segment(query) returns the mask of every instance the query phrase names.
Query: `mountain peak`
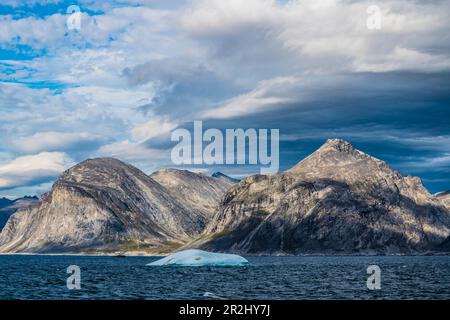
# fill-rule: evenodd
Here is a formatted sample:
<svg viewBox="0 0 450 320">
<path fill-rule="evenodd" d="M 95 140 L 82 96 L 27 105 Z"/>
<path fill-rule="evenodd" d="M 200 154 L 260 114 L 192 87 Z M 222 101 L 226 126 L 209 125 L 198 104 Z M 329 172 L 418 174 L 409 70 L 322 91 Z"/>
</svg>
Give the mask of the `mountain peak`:
<svg viewBox="0 0 450 320">
<path fill-rule="evenodd" d="M 319 150 L 324 149 L 333 149 L 339 152 L 344 152 L 348 153 L 348 152 L 356 150 L 350 143 L 342 139 L 339 139 L 336 138 L 332 139 L 328 139 L 319 149 Z"/>
<path fill-rule="evenodd" d="M 68 169 L 58 178 L 57 182 L 83 183 L 92 185 L 115 186 L 128 177 L 132 176 L 141 178 L 145 180 L 147 176 L 143 172 L 131 165 L 114 158 L 97 158 L 93 159 L 88 159 Z"/>
<path fill-rule="evenodd" d="M 109 157 L 100 157 L 98 158 L 88 159 L 81 162 L 74 167 L 81 167 L 92 166 L 90 167 L 99 166 L 103 167 L 107 166 L 110 167 L 114 167 L 126 165 L 125 163 L 117 159 Z"/>
<path fill-rule="evenodd" d="M 338 181 L 349 180 L 368 179 L 369 176 L 376 176 L 382 173 L 386 178 L 389 177 L 395 180 L 402 179 L 401 175 L 396 171 L 391 168 L 383 161 L 369 155 L 355 148 L 347 141 L 340 139 L 329 139 L 316 151 L 293 167 L 287 171 L 299 177 L 308 178 L 316 177 L 338 180 Z"/>
<path fill-rule="evenodd" d="M 301 161 L 289 170 L 287 171 L 294 172 L 308 170 L 320 167 L 332 167 L 339 164 L 346 163 L 346 164 L 363 159 L 373 158 L 358 150 L 350 143 L 342 139 L 334 139 L 329 139 L 318 149 L 310 155 Z"/>
</svg>

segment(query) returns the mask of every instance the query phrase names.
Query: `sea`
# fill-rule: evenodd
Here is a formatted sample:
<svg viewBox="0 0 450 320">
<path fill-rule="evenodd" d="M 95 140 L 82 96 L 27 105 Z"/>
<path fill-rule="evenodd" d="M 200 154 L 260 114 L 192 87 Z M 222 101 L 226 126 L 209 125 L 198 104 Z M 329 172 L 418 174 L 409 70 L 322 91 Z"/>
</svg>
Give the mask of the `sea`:
<svg viewBox="0 0 450 320">
<path fill-rule="evenodd" d="M 363 300 L 386 299 L 450 299 L 450 256 L 306 256 L 288 257 L 269 256 L 247 257 L 250 265 L 239 267 L 152 267 L 147 265 L 159 257 L 62 256 L 34 255 L 0 255 L 0 299 L 79 300 L 142 299 L 160 300 L 173 299 L 294 299 L 298 300 L 311 299 L 354 299 Z M 77 277 L 78 283 L 73 279 Z M 373 270 L 377 270 L 376 276 Z"/>
</svg>

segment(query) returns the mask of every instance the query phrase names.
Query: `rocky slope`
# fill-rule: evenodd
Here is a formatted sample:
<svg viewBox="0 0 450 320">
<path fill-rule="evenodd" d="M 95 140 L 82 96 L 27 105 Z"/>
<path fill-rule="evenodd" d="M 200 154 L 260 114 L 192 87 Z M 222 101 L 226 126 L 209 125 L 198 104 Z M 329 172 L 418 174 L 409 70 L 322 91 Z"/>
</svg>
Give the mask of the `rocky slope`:
<svg viewBox="0 0 450 320">
<path fill-rule="evenodd" d="M 345 141 L 336 139 L 327 141 L 321 148 L 287 172 L 268 176 L 259 175 L 249 177 L 230 189 L 225 196 L 217 213 L 201 237 L 189 246 L 215 251 L 232 252 L 244 254 L 306 254 L 311 253 L 376 254 L 417 253 L 446 250 L 443 244 L 450 235 L 450 213 L 440 200 L 433 197 L 423 186 L 419 178 L 411 177 L 403 177 L 384 162 L 361 152 Z"/>
<path fill-rule="evenodd" d="M 156 253 L 170 251 L 198 235 L 204 228 L 213 210 L 213 205 L 205 205 L 220 197 L 227 187 L 219 187 L 219 183 L 214 181 L 183 172 L 165 171 L 154 174 L 152 178 L 132 166 L 111 158 L 102 158 L 91 160 L 87 160 L 64 172 L 55 183 L 50 192 L 43 196 L 38 208 L 18 211 L 11 217 L 0 235 L 0 252 L 98 252 L 121 251 L 143 251 Z M 185 198 L 178 192 L 171 190 L 174 183 L 188 188 L 191 183 L 196 185 L 190 189 L 195 191 L 195 197 Z M 213 191 L 205 195 L 200 192 L 205 186 L 213 186 Z M 175 175 L 179 179 L 167 184 Z M 185 197 L 190 196 L 186 190 Z M 192 204 L 197 200 L 197 205 Z"/>
<path fill-rule="evenodd" d="M 450 191 L 445 191 L 447 192 L 441 192 L 434 196 L 441 201 L 448 207 L 450 207 Z"/>
<path fill-rule="evenodd" d="M 168 169 L 162 169 L 150 175 L 150 177 L 166 188 L 172 197 L 182 204 L 192 212 L 196 212 L 202 215 L 206 221 L 210 220 L 215 212 L 220 201 L 224 194 L 233 184 L 229 180 L 210 177 L 200 173 L 194 173 L 186 170 Z"/>
<path fill-rule="evenodd" d="M 38 198 L 35 196 L 25 196 L 27 197 L 19 198 L 14 200 L 10 200 L 5 198 L 0 198 L 0 231 L 2 230 L 10 216 L 17 211 L 20 210 L 35 206 L 38 204 Z"/>
</svg>

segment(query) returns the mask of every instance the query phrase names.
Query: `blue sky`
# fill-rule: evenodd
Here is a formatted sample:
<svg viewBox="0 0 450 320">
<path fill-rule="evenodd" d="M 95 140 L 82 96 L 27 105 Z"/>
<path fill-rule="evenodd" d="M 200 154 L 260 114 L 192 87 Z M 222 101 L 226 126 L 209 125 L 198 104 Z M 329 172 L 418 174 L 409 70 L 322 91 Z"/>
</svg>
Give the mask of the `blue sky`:
<svg viewBox="0 0 450 320">
<path fill-rule="evenodd" d="M 386 161 L 404 175 L 418 175 L 431 192 L 450 189 L 450 49 L 449 19 L 450 5 L 448 1 L 376 0 L 381 12 L 381 30 L 370 30 L 366 27 L 367 9 L 374 1 L 324 0 L 319 1 L 231 0 L 202 0 L 176 1 L 128 0 L 112 1 L 4 0 L 0 6 L 0 196 L 14 197 L 45 192 L 60 173 L 72 165 L 87 158 L 110 156 L 130 162 L 148 173 L 170 165 L 170 132 L 179 127 L 190 127 L 193 120 L 203 120 L 205 128 L 280 128 L 280 170 L 289 168 L 319 147 L 326 139 L 338 137 L 349 141 L 360 149 Z M 241 176 L 260 172 L 256 166 L 216 167 L 202 166 L 193 169 L 212 172 L 218 169 L 232 175 Z M 81 12 L 80 30 L 67 29 L 67 10 L 70 5 L 79 5 Z"/>
</svg>

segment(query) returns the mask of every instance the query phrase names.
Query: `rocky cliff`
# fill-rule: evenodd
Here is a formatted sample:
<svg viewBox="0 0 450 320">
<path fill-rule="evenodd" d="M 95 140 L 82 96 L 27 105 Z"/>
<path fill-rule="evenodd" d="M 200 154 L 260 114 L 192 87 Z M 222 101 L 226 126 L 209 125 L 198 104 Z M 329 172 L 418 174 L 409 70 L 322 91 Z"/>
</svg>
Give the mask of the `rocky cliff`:
<svg viewBox="0 0 450 320">
<path fill-rule="evenodd" d="M 101 158 L 92 160 L 87 160 L 64 172 L 55 183 L 50 192 L 43 196 L 37 208 L 17 212 L 10 219 L 0 235 L 0 252 L 98 252 L 121 251 L 143 251 L 156 253 L 171 251 L 199 234 L 204 228 L 214 209 L 212 203 L 222 196 L 226 189 L 220 181 L 190 173 L 173 170 L 158 172 L 151 177 L 132 166 L 111 158 Z M 191 190 L 196 190 L 195 195 L 190 197 L 186 189 L 192 184 Z M 179 188 L 185 190 L 185 197 L 178 191 L 171 188 Z M 207 194 L 199 191 L 204 189 L 208 189 Z"/>
<path fill-rule="evenodd" d="M 418 177 L 403 177 L 384 162 L 355 149 L 350 143 L 335 139 L 328 141 L 314 153 L 286 172 L 267 176 L 261 175 L 248 177 L 227 192 L 218 211 L 202 236 L 190 246 L 215 251 L 234 252 L 244 254 L 307 254 L 311 253 L 332 254 L 373 254 L 422 253 L 441 250 L 450 233 L 450 212 L 441 201 L 428 193 Z"/>
<path fill-rule="evenodd" d="M 181 203 L 192 212 L 196 212 L 202 215 L 206 221 L 210 220 L 217 209 L 218 204 L 225 193 L 234 183 L 226 179 L 210 177 L 200 173 L 194 173 L 186 170 L 168 169 L 162 169 L 149 176 L 166 188 L 172 197 Z"/>
</svg>

